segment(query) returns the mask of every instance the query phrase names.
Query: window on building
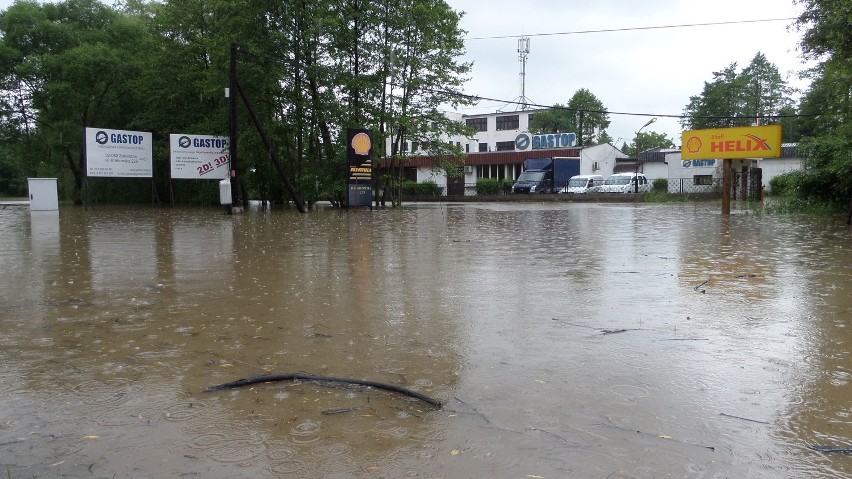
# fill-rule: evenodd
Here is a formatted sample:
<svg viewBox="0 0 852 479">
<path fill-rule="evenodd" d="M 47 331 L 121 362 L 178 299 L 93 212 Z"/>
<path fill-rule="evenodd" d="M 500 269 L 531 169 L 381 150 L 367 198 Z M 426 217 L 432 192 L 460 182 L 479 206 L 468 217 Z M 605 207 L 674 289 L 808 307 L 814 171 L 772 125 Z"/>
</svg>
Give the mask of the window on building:
<svg viewBox="0 0 852 479">
<path fill-rule="evenodd" d="M 694 175 L 694 185 L 712 185 L 712 181 L 713 179 L 712 175 Z"/>
<path fill-rule="evenodd" d="M 406 152 L 408 151 L 409 143 L 406 141 L 404 141 L 402 147 L 402 152 Z"/>
<path fill-rule="evenodd" d="M 486 152 L 488 151 L 488 147 L 487 143 L 479 143 L 478 146 L 478 152 Z"/>
<path fill-rule="evenodd" d="M 527 117 L 528 122 L 527 124 L 529 129 L 529 125 L 531 125 L 533 121 L 534 114 L 533 113 L 529 113 Z"/>
<path fill-rule="evenodd" d="M 483 117 L 481 118 L 472 118 L 466 119 L 466 125 L 471 128 L 476 132 L 482 132 L 487 131 L 487 117 Z"/>
<path fill-rule="evenodd" d="M 412 153 L 416 153 L 418 149 L 418 143 L 414 141 L 412 141 L 411 144 L 411 151 Z"/>
<path fill-rule="evenodd" d="M 406 167 L 403 171 L 403 179 L 407 181 L 417 182 L 417 168 L 410 167 Z"/>
<path fill-rule="evenodd" d="M 514 151 L 515 147 L 515 142 L 513 141 L 504 141 L 502 142 L 496 142 L 496 151 Z"/>
<path fill-rule="evenodd" d="M 496 128 L 498 131 L 503 130 L 514 130 L 519 129 L 519 115 L 508 115 L 506 116 L 500 116 L 496 117 Z"/>
<path fill-rule="evenodd" d="M 466 144 L 465 147 L 465 153 L 470 153 L 470 144 Z"/>
</svg>

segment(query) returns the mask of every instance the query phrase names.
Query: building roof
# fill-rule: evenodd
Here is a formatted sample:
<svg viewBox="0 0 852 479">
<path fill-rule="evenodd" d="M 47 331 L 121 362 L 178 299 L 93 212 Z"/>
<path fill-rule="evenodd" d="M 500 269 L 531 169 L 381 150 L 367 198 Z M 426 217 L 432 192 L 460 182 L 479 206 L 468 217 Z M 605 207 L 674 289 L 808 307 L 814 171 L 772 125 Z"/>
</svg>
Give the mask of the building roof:
<svg viewBox="0 0 852 479">
<path fill-rule="evenodd" d="M 571 148 L 545 149 L 525 151 L 488 152 L 476 153 L 467 153 L 464 165 L 484 165 L 507 164 L 523 164 L 524 160 L 531 158 L 566 157 L 579 158 L 582 148 L 578 147 L 569 147 Z M 405 166 L 415 167 L 428 166 L 432 166 L 437 158 L 433 156 L 414 156 L 406 161 Z"/>
<path fill-rule="evenodd" d="M 665 156 L 674 153 L 679 153 L 683 150 L 679 148 L 653 148 L 639 153 L 638 158 L 641 163 L 661 163 L 665 162 Z M 782 158 L 797 158 L 801 157 L 798 147 L 798 143 L 783 143 L 781 155 Z M 630 159 L 634 161 L 636 159 Z"/>
<path fill-rule="evenodd" d="M 681 148 L 655 148 L 643 151 L 638 154 L 639 161 L 643 163 L 665 162 L 665 156 L 668 154 L 681 152 Z"/>
</svg>

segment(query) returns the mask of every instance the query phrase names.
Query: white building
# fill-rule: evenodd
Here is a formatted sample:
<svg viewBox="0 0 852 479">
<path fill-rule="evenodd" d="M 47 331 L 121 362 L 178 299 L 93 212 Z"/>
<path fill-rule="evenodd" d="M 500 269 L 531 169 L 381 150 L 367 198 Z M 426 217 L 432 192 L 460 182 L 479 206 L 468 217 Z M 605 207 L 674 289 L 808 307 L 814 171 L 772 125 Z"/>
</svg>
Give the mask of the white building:
<svg viewBox="0 0 852 479">
<path fill-rule="evenodd" d="M 647 155 L 642 167 L 650 179 L 668 178 L 668 193 L 698 193 L 719 191 L 723 176 L 723 159 L 693 160 L 682 160 L 680 150 L 661 150 L 659 154 Z M 745 188 L 758 189 L 763 187 L 767 193 L 771 190 L 770 181 L 776 176 L 802 168 L 802 161 L 796 143 L 787 143 L 782 145 L 781 157 L 775 158 L 732 160 L 733 179 L 734 185 L 746 185 Z M 760 184 L 751 184 L 759 180 Z M 664 173 L 664 176 L 659 176 L 659 172 Z M 653 176 L 647 172 L 654 171 Z M 640 161 L 644 156 L 640 155 Z M 659 161 L 660 156 L 663 160 Z"/>
<path fill-rule="evenodd" d="M 474 195 L 476 181 L 481 178 L 515 179 L 522 173 L 524 160 L 529 158 L 556 157 L 580 158 L 580 174 L 598 174 L 606 177 L 613 173 L 617 159 L 627 157 L 622 152 L 610 144 L 597 145 L 584 148 L 577 146 L 576 133 L 570 132 L 535 135 L 529 132 L 530 120 L 538 110 L 513 111 L 478 115 L 467 115 L 449 114 L 451 118 L 464 123 L 473 130 L 472 137 L 449 137 L 444 140 L 462 148 L 467 154 L 464 164 L 464 178 L 447 178 L 445 171 L 435 168 L 435 160 L 413 145 L 412 152 L 416 156 L 406 161 L 405 175 L 407 179 L 419 182 L 431 181 L 442 187 L 447 195 Z M 403 151 L 408 151 L 408 145 L 403 145 Z"/>
</svg>

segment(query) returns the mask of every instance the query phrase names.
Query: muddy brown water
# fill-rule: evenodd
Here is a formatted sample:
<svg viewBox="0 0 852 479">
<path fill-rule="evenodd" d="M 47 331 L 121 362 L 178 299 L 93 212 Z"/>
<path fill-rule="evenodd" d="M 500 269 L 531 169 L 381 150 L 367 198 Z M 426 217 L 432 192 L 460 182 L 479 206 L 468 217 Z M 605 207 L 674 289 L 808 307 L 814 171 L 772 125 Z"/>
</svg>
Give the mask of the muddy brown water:
<svg viewBox="0 0 852 479">
<path fill-rule="evenodd" d="M 0 477 L 161 478 L 165 477 L 440 478 L 852 477 L 852 454 L 814 451 L 810 446 L 852 448 L 852 234 L 842 222 L 824 218 L 736 214 L 724 220 L 716 204 L 415 204 L 398 210 L 347 212 L 323 209 L 306 214 L 252 211 L 231 218 L 216 210 L 100 207 L 31 214 L 25 206 L 0 209 Z M 407 396 L 370 388 L 291 381 L 209 393 L 205 387 L 245 377 L 286 371 L 378 381 L 415 390 L 445 403 L 441 411 Z"/>
</svg>

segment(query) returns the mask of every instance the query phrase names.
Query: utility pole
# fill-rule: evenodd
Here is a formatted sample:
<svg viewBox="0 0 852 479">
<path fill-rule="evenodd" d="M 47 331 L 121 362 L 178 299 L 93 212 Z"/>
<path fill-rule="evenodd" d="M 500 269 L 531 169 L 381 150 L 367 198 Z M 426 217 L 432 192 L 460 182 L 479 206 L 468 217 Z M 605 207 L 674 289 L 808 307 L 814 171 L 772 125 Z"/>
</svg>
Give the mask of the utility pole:
<svg viewBox="0 0 852 479">
<path fill-rule="evenodd" d="M 639 168 L 639 144 L 638 146 L 639 133 L 646 127 L 657 121 L 657 117 L 653 117 L 641 127 L 636 133 L 636 139 L 634 144 L 636 151 L 636 161 L 635 174 L 633 179 L 634 183 L 634 193 L 638 194 L 639 190 L 639 182 L 638 178 Z"/>
<path fill-rule="evenodd" d="M 229 88 L 229 150 L 230 164 L 231 204 L 230 209 L 231 213 L 243 211 L 240 206 L 234 207 L 239 198 L 239 184 L 237 176 L 237 154 L 238 132 L 237 105 L 238 84 L 237 83 L 237 59 L 239 47 L 236 42 L 231 44 L 230 53 Z"/>
</svg>

